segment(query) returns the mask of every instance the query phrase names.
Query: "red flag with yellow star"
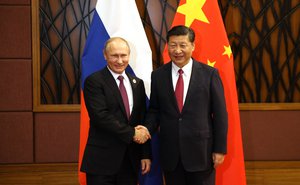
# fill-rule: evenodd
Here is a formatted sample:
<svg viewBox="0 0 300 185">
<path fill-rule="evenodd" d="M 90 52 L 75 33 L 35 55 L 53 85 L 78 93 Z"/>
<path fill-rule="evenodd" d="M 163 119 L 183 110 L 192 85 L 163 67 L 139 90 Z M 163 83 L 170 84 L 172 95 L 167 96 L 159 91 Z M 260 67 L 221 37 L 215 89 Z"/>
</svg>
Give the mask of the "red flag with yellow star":
<svg viewBox="0 0 300 185">
<path fill-rule="evenodd" d="M 225 94 L 228 116 L 228 143 L 227 154 L 224 163 L 217 168 L 216 185 L 246 185 L 244 162 L 244 158 L 242 144 L 240 121 L 237 96 L 234 71 L 233 58 L 231 50 L 220 12 L 218 5 L 217 0 L 181 0 L 174 18 L 172 26 L 183 25 L 190 27 L 195 31 L 195 49 L 193 53 L 193 58 L 218 69 L 223 83 Z M 167 48 L 165 48 L 164 55 L 164 59 L 165 63 L 170 60 L 167 52 Z"/>
</svg>

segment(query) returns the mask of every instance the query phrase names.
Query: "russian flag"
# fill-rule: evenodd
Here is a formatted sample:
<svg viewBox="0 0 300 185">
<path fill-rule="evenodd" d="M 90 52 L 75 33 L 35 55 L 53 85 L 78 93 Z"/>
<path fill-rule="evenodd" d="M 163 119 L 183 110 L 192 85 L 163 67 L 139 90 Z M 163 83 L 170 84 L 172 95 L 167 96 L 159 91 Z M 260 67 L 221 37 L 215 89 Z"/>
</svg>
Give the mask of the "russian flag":
<svg viewBox="0 0 300 185">
<path fill-rule="evenodd" d="M 83 89 L 85 79 L 91 74 L 105 67 L 107 63 L 104 58 L 102 50 L 103 50 L 104 44 L 110 37 L 121 37 L 127 40 L 130 46 L 131 52 L 129 65 L 126 71 L 137 76 L 144 81 L 147 96 L 149 97 L 150 93 L 150 84 L 152 68 L 152 54 L 140 17 L 136 4 L 134 0 L 98 0 L 91 25 L 86 42 L 82 58 L 82 75 L 81 80 Z M 85 174 L 79 171 L 88 135 L 89 125 L 89 119 L 82 92 L 81 93 L 81 109 L 80 132 L 79 163 L 78 173 L 79 177 L 79 181 L 81 185 L 86 185 L 86 180 Z M 153 158 L 151 172 L 147 175 L 140 178 L 140 185 L 162 185 L 162 175 L 161 170 L 158 164 L 157 153 L 157 137 L 152 137 Z"/>
</svg>

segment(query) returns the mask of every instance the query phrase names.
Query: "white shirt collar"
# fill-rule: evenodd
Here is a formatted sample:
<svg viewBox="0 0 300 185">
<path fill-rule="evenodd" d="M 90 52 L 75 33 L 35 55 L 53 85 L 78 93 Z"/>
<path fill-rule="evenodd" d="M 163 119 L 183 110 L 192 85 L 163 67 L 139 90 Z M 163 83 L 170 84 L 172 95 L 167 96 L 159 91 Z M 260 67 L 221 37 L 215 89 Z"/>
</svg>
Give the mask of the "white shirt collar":
<svg viewBox="0 0 300 185">
<path fill-rule="evenodd" d="M 191 75 L 193 61 L 192 58 L 191 58 L 187 64 L 181 68 L 184 72 L 183 75 L 187 76 L 188 74 L 188 77 L 190 73 Z M 178 71 L 180 68 L 172 62 L 172 68 L 173 72 L 177 75 L 179 75 L 178 72 Z"/>
<path fill-rule="evenodd" d="M 124 77 L 124 80 L 129 82 L 129 80 L 124 70 L 122 74 L 119 74 L 114 72 L 107 66 L 108 70 L 110 71 L 113 76 L 113 77 L 117 82 L 118 79 L 117 78 L 121 75 Z"/>
</svg>

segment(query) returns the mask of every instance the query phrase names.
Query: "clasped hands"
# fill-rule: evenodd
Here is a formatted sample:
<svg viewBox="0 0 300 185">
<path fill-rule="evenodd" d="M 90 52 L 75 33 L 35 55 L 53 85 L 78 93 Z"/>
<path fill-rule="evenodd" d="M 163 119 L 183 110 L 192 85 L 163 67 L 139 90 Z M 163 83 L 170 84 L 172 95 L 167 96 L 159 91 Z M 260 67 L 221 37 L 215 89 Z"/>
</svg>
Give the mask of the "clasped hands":
<svg viewBox="0 0 300 185">
<path fill-rule="evenodd" d="M 145 126 L 139 125 L 135 127 L 135 134 L 133 138 L 134 142 L 138 143 L 139 144 L 143 144 L 149 139 L 151 139 L 151 136 L 148 130 Z"/>
</svg>

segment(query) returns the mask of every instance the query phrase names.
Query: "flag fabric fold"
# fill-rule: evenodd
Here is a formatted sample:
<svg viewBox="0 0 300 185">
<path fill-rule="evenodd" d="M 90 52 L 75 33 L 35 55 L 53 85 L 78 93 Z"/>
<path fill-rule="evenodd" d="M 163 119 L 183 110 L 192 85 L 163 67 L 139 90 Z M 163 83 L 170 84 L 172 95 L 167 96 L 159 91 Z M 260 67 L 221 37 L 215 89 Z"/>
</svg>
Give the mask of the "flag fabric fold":
<svg viewBox="0 0 300 185">
<path fill-rule="evenodd" d="M 239 113 L 234 70 L 233 57 L 219 8 L 217 0 L 181 0 L 177 9 L 172 25 L 172 27 L 178 25 L 184 25 L 192 28 L 195 32 L 195 49 L 193 53 L 193 58 L 218 69 L 223 83 L 228 115 L 228 148 L 224 163 L 217 168 L 216 185 L 246 185 L 246 181 L 244 164 L 244 160 Z M 165 63 L 169 61 L 170 59 L 167 52 L 167 48 L 165 48 L 163 56 Z"/>
<path fill-rule="evenodd" d="M 104 58 L 102 50 L 103 50 L 104 44 L 109 38 L 118 36 L 127 40 L 130 46 L 131 51 L 129 65 L 126 71 L 140 78 L 144 81 L 147 96 L 149 97 L 150 93 L 150 84 L 152 68 L 152 53 L 145 33 L 135 1 L 131 0 L 123 1 L 125 0 L 98 0 L 96 6 L 93 18 L 86 42 L 82 58 L 82 75 L 81 80 L 83 88 L 86 77 L 106 66 L 106 62 Z M 85 173 L 79 171 L 84 151 L 88 136 L 89 124 L 89 117 L 85 105 L 82 90 L 81 93 L 81 107 L 80 130 L 79 162 L 78 171 L 78 176 L 80 185 L 86 185 L 86 180 Z M 160 168 L 157 163 L 157 159 L 155 157 L 154 159 L 151 172 L 147 175 L 140 178 L 140 185 L 161 185 L 162 179 Z M 156 155 L 157 152 L 154 147 L 153 155 Z M 156 137 L 154 137 L 152 142 L 157 141 Z"/>
</svg>

